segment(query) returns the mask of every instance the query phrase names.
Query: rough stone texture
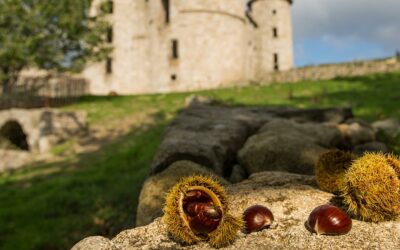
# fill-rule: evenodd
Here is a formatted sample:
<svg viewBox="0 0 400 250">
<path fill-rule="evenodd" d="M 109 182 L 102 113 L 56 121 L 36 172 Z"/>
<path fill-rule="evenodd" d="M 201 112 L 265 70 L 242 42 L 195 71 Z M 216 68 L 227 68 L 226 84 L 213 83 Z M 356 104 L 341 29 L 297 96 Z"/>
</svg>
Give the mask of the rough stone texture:
<svg viewBox="0 0 400 250">
<path fill-rule="evenodd" d="M 242 108 L 232 108 L 217 106 L 212 107 L 207 105 L 196 105 L 190 107 L 182 112 L 172 124 L 168 128 L 161 143 L 152 163 L 152 173 L 157 173 L 164 170 L 172 163 L 178 160 L 190 160 L 213 169 L 219 176 L 229 176 L 231 170 L 229 167 L 234 161 L 233 155 L 240 149 L 251 132 L 271 117 L 268 113 L 260 114 L 254 113 L 249 110 Z"/>
<path fill-rule="evenodd" d="M 341 132 L 345 140 L 349 142 L 351 146 L 355 146 L 361 144 L 374 141 L 375 139 L 375 133 L 372 127 L 366 124 L 359 122 L 351 122 L 353 123 L 342 124 L 338 125 L 338 128 Z"/>
<path fill-rule="evenodd" d="M 117 250 L 117 248 L 106 238 L 99 236 L 93 236 L 91 237 L 85 238 L 85 239 L 79 242 L 79 244 L 77 244 L 70 250 Z"/>
<path fill-rule="evenodd" d="M 147 179 L 142 187 L 139 199 L 139 204 L 137 209 L 136 226 L 140 226 L 148 224 L 161 215 L 162 215 L 162 207 L 165 201 L 165 196 L 169 189 L 173 187 L 181 178 L 198 174 L 209 175 L 213 176 L 225 185 L 229 183 L 222 178 L 219 177 L 209 169 L 189 161 L 177 161 L 164 171 Z"/>
<path fill-rule="evenodd" d="M 275 118 L 279 117 L 301 122 L 307 121 L 320 122 L 338 123 L 352 117 L 351 109 L 313 109 L 309 110 L 285 108 L 232 107 L 216 106 L 196 103 L 187 107 L 168 128 L 153 160 L 151 170 L 153 174 L 160 172 L 167 168 L 170 164 L 178 160 L 190 160 L 211 168 L 218 174 L 225 177 L 230 175 L 232 164 L 235 163 L 235 154 L 243 145 L 248 137 L 256 132 L 262 126 L 267 122 Z M 322 145 L 334 143 L 340 136 L 337 130 L 333 127 L 322 125 L 308 125 L 312 127 L 307 128 L 307 125 L 291 125 L 300 131 L 309 130 L 316 128 L 321 130 L 316 137 Z M 296 124 L 296 123 L 288 121 L 281 121 L 285 124 Z M 312 130 L 309 134 L 316 133 Z M 325 137 L 321 135 L 327 133 Z"/>
<path fill-rule="evenodd" d="M 71 136 L 86 132 L 87 127 L 86 120 L 86 112 L 66 112 L 49 109 L 10 109 L 6 110 L 0 111 L 0 128 L 4 126 L 7 122 L 16 121 L 21 126 L 23 131 L 27 136 L 27 140 L 30 150 L 44 152 L 48 150 L 50 146 L 59 141 L 70 137 Z"/>
<path fill-rule="evenodd" d="M 272 132 L 275 134 L 279 134 L 283 135 L 289 133 L 297 133 L 308 137 L 314 141 L 317 144 L 324 147 L 331 147 L 340 144 L 342 140 L 342 136 L 339 130 L 333 126 L 326 125 L 317 123 L 298 123 L 290 120 L 284 119 L 274 119 L 262 127 L 258 132 L 258 134 L 268 132 Z"/>
<path fill-rule="evenodd" d="M 50 109 L 11 109 L 0 111 L 0 131 L 11 123 L 17 126 L 26 139 L 26 143 L 29 148 L 29 151 L 35 153 L 37 152 L 42 153 L 47 152 L 51 147 L 60 142 L 73 136 L 80 135 L 87 132 L 86 116 L 86 112 L 70 112 L 58 111 Z M 21 165 L 11 158 L 16 155 L 16 153 L 8 150 L 3 152 L 5 154 L 9 153 L 11 155 L 3 156 L 0 168 L 7 169 L 14 168 Z M 7 138 L 8 136 L 12 137 L 13 135 L 2 134 L 3 137 Z M 10 161 L 6 161 L 6 159 L 11 159 Z M 22 156 L 23 154 L 18 154 Z"/>
<path fill-rule="evenodd" d="M 229 181 L 232 183 L 237 183 L 242 181 L 248 177 L 248 175 L 245 169 L 241 166 L 237 164 L 234 167 L 233 165 L 231 176 L 229 177 Z"/>
<path fill-rule="evenodd" d="M 314 173 L 314 167 L 319 155 L 327 149 L 340 144 L 343 138 L 338 130 L 332 126 L 314 123 L 298 123 L 290 120 L 278 119 L 274 119 L 262 127 L 258 132 L 247 140 L 244 146 L 239 152 L 239 161 L 244 168 L 250 173 L 275 170 L 293 172 L 293 173 L 310 174 Z"/>
<path fill-rule="evenodd" d="M 388 135 L 392 137 L 395 137 L 400 134 L 400 124 L 399 120 L 393 118 L 389 118 L 391 119 L 388 119 L 377 121 L 371 124 L 373 128 L 377 131 L 381 131 L 380 130 L 384 132 Z"/>
<path fill-rule="evenodd" d="M 227 190 L 231 200 L 232 213 L 239 216 L 249 205 L 260 204 L 269 207 L 274 214 L 275 220 L 270 228 L 259 232 L 246 235 L 240 232 L 236 241 L 225 249 L 389 249 L 400 249 L 400 221 L 390 221 L 377 224 L 365 222 L 353 219 L 353 228 L 348 234 L 339 236 L 332 236 L 316 235 L 309 232 L 304 225 L 310 213 L 315 207 L 331 201 L 332 195 L 317 189 L 314 177 L 280 172 L 263 172 L 252 175 L 248 180 L 229 186 Z M 159 218 L 147 226 L 124 231 L 108 242 L 112 244 L 109 249 L 211 249 L 207 242 L 191 246 L 183 246 L 172 241 L 168 236 L 163 221 Z M 87 240 L 79 242 L 73 249 L 85 249 Z M 100 244 L 104 244 L 103 238 L 98 238 Z M 93 246 L 93 240 L 87 249 Z"/>
<path fill-rule="evenodd" d="M 309 174 L 314 174 L 314 166 L 320 154 L 326 151 L 326 148 L 324 148 L 315 143 L 312 138 L 309 137 L 296 132 L 287 131 L 285 134 L 277 134 L 273 131 L 266 132 L 257 134 L 249 138 L 245 145 L 239 152 L 239 162 L 250 174 L 265 171 L 285 171 L 294 173 Z"/>
<path fill-rule="evenodd" d="M 298 68 L 287 71 L 271 73 L 263 75 L 261 78 L 261 83 L 277 83 L 275 82 L 284 83 L 306 81 L 326 80 L 340 77 L 361 76 L 375 73 L 396 72 L 400 70 L 400 60 L 393 57 L 392 58 L 376 60 L 367 60 L 347 63 L 331 64 L 327 64 Z"/>
<path fill-rule="evenodd" d="M 32 160 L 32 156 L 29 152 L 17 150 L 6 150 L 0 149 L 0 172 L 8 170 L 18 169 L 17 168 L 28 163 Z"/>
</svg>

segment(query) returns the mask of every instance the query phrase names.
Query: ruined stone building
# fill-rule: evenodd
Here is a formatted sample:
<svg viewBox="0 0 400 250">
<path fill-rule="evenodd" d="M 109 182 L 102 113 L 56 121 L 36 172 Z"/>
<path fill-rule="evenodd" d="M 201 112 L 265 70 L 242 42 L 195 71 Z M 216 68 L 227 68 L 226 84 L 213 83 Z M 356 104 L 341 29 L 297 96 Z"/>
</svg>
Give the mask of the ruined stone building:
<svg viewBox="0 0 400 250">
<path fill-rule="evenodd" d="M 82 74 L 89 81 L 91 94 L 107 94 L 114 92 L 121 94 L 132 94 L 196 90 L 223 87 L 259 79 L 264 75 L 274 71 L 283 71 L 292 68 L 293 62 L 291 11 L 292 0 L 94 0 L 92 13 L 96 14 L 99 4 L 104 1 L 108 1 L 111 6 L 109 16 L 111 27 L 106 38 L 115 47 L 107 61 L 89 65 Z"/>
</svg>

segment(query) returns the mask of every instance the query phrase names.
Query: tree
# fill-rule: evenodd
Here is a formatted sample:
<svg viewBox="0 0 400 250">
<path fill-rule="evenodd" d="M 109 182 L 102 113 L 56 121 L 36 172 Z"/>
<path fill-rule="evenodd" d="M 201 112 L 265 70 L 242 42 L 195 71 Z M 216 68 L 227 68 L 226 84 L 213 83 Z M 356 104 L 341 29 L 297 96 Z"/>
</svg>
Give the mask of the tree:
<svg viewBox="0 0 400 250">
<path fill-rule="evenodd" d="M 99 15 L 95 17 L 89 17 L 90 0 L 0 0 L 0 82 L 4 93 L 9 92 L 11 86 L 15 84 L 21 71 L 28 67 L 35 67 L 40 69 L 62 71 L 78 71 L 82 69 L 86 62 L 101 60 L 106 58 L 111 49 L 106 42 L 106 33 L 109 26 L 105 19 L 106 12 L 101 10 Z"/>
</svg>

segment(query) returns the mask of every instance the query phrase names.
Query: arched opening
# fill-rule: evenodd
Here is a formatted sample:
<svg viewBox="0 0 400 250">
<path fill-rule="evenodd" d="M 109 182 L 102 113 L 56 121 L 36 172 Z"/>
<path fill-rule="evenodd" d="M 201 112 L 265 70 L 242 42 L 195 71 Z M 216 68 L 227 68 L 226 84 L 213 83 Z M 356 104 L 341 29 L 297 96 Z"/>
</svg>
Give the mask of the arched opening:
<svg viewBox="0 0 400 250">
<path fill-rule="evenodd" d="M 0 132 L 0 147 L 2 148 L 11 149 L 15 149 L 29 151 L 29 146 L 27 141 L 27 137 L 23 130 L 21 126 L 17 121 L 12 120 L 7 122 L 1 127 Z"/>
</svg>

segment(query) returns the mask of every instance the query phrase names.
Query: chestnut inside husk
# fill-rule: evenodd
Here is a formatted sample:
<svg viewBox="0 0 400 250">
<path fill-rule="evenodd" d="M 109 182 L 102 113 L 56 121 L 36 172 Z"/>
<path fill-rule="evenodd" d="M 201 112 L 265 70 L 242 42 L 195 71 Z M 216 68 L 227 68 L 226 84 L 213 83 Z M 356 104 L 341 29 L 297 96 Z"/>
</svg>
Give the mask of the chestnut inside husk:
<svg viewBox="0 0 400 250">
<path fill-rule="evenodd" d="M 214 204 L 213 199 L 205 192 L 201 190 L 191 190 L 186 193 L 182 203 L 186 218 L 191 229 L 197 234 L 204 235 L 209 233 L 215 230 L 218 226 L 221 220 L 222 216 L 222 211 L 220 207 L 216 204 Z"/>
</svg>

